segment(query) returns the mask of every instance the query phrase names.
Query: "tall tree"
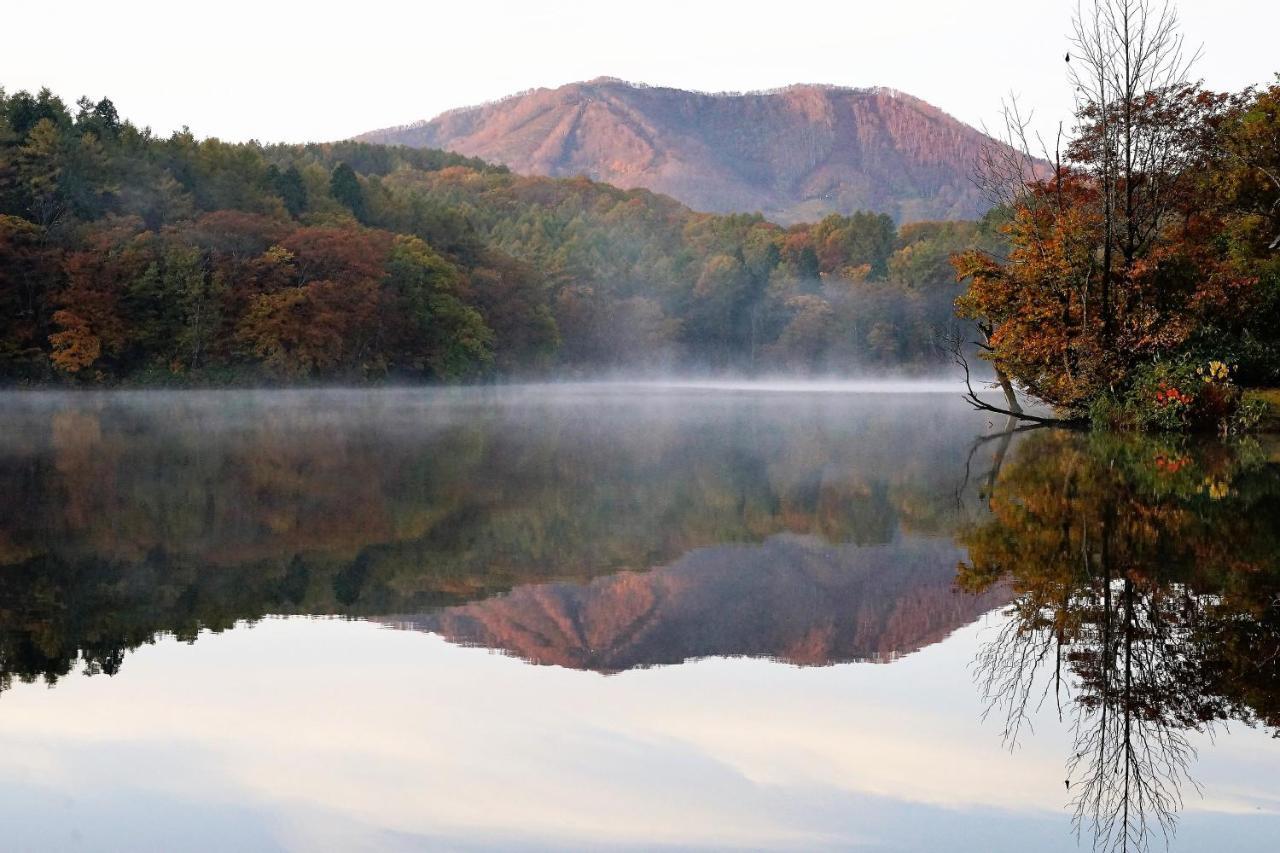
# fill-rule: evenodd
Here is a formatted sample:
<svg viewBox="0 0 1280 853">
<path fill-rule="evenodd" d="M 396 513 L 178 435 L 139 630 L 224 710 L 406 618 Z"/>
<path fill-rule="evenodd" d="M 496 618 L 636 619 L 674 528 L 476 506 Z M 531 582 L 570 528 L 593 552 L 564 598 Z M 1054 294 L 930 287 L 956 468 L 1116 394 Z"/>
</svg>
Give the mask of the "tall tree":
<svg viewBox="0 0 1280 853">
<path fill-rule="evenodd" d="M 1220 246 L 1223 217 L 1203 192 L 1198 175 L 1212 163 L 1217 142 L 1214 132 L 1227 99 L 1185 83 L 1194 55 L 1186 54 L 1174 7 L 1149 0 L 1096 0 L 1080 9 L 1074 21 L 1069 73 L 1078 97 L 1075 137 L 1043 153 L 1053 164 L 1047 169 L 1031 157 L 1026 121 L 1014 104 L 1006 110 L 1006 129 L 1014 154 L 993 153 L 982 162 L 981 180 L 1008 209 L 1009 255 L 1003 258 L 979 251 L 964 252 L 954 260 L 957 273 L 973 283 L 958 305 L 960 315 L 975 322 L 980 333 L 979 347 L 995 369 L 1008 403 L 999 408 L 970 395 L 976 406 L 1028 418 L 1015 399 L 1014 385 L 1072 418 L 1086 419 L 1101 400 L 1128 397 L 1173 360 L 1226 358 L 1220 342 L 1216 353 L 1201 334 L 1253 297 L 1253 278 L 1232 264 Z M 1223 428 L 1227 421 L 1209 414 L 1213 403 L 1196 422 Z"/>
<path fill-rule="evenodd" d="M 333 198 L 351 211 L 357 220 L 363 222 L 365 218 L 365 204 L 363 192 L 358 179 L 353 169 L 346 163 L 342 161 L 333 170 L 330 180 L 330 192 Z"/>
<path fill-rule="evenodd" d="M 1070 78 L 1078 99 L 1078 116 L 1085 120 L 1085 132 L 1073 143 L 1073 159 L 1088 167 L 1099 192 L 1102 211 L 1102 258 L 1100 270 L 1100 311 L 1104 332 L 1111 333 L 1115 322 L 1112 291 L 1115 280 L 1127 276 L 1155 237 L 1175 198 L 1172 184 L 1181 180 L 1196 151 L 1177 124 L 1179 117 L 1163 109 L 1172 95 L 1185 87 L 1195 55 L 1186 55 L 1175 8 L 1166 0 L 1095 0 L 1088 6 L 1079 6 L 1073 21 L 1073 64 L 1069 63 Z M 1119 267 L 1111 262 L 1116 250 L 1122 258 Z"/>
<path fill-rule="evenodd" d="M 291 164 L 283 171 L 273 164 L 267 169 L 267 180 L 274 193 L 280 197 L 290 215 L 296 218 L 307 208 L 308 198 L 306 186 L 301 174 L 296 165 Z"/>
</svg>

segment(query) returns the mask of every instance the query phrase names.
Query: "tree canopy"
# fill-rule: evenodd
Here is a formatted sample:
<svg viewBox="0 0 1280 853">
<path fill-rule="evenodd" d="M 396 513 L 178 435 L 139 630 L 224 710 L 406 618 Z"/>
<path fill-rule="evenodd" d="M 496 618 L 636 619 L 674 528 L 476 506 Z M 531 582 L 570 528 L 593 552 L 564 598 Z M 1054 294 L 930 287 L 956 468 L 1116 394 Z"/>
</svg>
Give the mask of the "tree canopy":
<svg viewBox="0 0 1280 853">
<path fill-rule="evenodd" d="M 0 95 L 0 306 L 0 379 L 8 382 L 135 383 L 408 379 L 451 380 L 483 376 L 676 367 L 791 371 L 921 370 L 940 363 L 934 331 L 948 322 L 958 288 L 943 261 L 953 250 L 1000 240 L 994 230 L 975 223 L 922 223 L 897 227 L 887 216 L 864 213 L 784 229 L 756 215 L 706 215 L 644 190 L 625 191 L 589 180 L 524 177 L 457 154 L 349 142 L 306 146 L 230 144 L 183 131 L 162 139 L 121 119 L 110 99 L 82 99 L 74 109 L 46 91 Z"/>
<path fill-rule="evenodd" d="M 1011 384 L 1069 417 L 1122 425 L 1176 429 L 1240 429 L 1256 421 L 1260 412 L 1244 404 L 1239 385 L 1280 383 L 1280 152 L 1277 111 L 1280 86 L 1220 95 L 1188 82 L 1176 17 L 1168 6 L 1101 0 L 1077 18 L 1073 80 L 1079 98 L 1074 135 L 1046 170 L 1027 157 L 986 160 L 982 180 L 1006 212 L 1007 254 L 971 249 L 953 259 L 959 276 L 972 284 L 957 306 L 961 315 L 977 323 L 985 356 Z M 1011 108 L 1008 125 L 1014 141 L 1026 144 L 1026 122 Z"/>
</svg>

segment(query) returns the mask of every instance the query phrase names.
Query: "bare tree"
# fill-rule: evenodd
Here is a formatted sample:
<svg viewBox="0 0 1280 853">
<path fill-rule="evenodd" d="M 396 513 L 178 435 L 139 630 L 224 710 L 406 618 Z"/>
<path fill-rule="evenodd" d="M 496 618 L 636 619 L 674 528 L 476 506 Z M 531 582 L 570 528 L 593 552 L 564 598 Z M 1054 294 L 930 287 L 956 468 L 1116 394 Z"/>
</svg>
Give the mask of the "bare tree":
<svg viewBox="0 0 1280 853">
<path fill-rule="evenodd" d="M 1001 127 L 993 129 L 984 124 L 982 129 L 987 139 L 980 148 L 971 180 L 992 207 L 1007 207 L 1035 204 L 1035 197 L 1029 190 L 1029 182 L 1045 176 L 1048 169 L 1045 162 L 1050 160 L 1043 140 L 1031 132 L 1033 113 L 1023 111 L 1016 95 L 1012 94 L 1002 102 L 1000 114 Z M 1042 155 L 1033 153 L 1033 138 Z"/>
<path fill-rule="evenodd" d="M 1161 113 L 1160 106 L 1167 96 L 1184 88 L 1199 51 L 1187 53 L 1175 7 L 1167 0 L 1093 0 L 1079 5 L 1073 19 L 1072 51 L 1068 56 L 1069 75 L 1077 100 L 1077 115 L 1093 122 L 1086 135 L 1076 140 L 1075 153 L 1086 161 L 1101 198 L 1103 231 L 1100 265 L 1100 311 L 1104 332 L 1109 334 L 1114 324 L 1113 287 L 1117 272 L 1113 257 L 1118 250 L 1122 261 L 1121 273 L 1128 271 L 1156 234 L 1173 201 L 1172 185 L 1183 175 L 1189 156 L 1179 124 Z"/>
<path fill-rule="evenodd" d="M 1179 197 L 1179 189 L 1200 149 L 1196 143 L 1201 113 L 1187 76 L 1199 52 L 1187 53 L 1174 7 L 1165 0 L 1081 0 L 1073 19 L 1068 74 L 1075 91 L 1077 127 L 1066 141 L 1060 124 L 1052 146 L 1032 131 L 1032 118 L 1012 96 L 1003 103 L 1000 122 L 976 161 L 973 181 L 992 204 L 1016 211 L 1032 234 L 1024 237 L 1012 259 L 989 258 L 994 266 L 1009 269 L 1036 264 L 1041 270 L 1066 257 L 1065 269 L 1057 278 L 1042 282 L 1059 305 L 1067 346 L 1062 348 L 1060 370 L 1070 380 L 1094 372 L 1115 343 L 1116 324 L 1141 305 L 1133 287 L 1118 289 L 1118 283 L 1131 283 L 1134 269 L 1159 238 Z M 989 318 L 978 318 L 976 347 L 996 368 L 996 381 L 1006 397 L 1005 406 L 993 406 L 968 395 L 976 407 L 1031 420 L 1017 399 L 1018 385 L 1002 370 L 996 323 Z M 1096 226 L 1081 227 L 1080 204 L 1096 205 Z"/>
<path fill-rule="evenodd" d="M 973 385 L 972 369 L 965 351 L 966 345 L 972 345 L 989 352 L 993 350 L 991 343 L 992 325 L 980 322 L 975 325 L 983 336 L 983 340 L 967 341 L 957 327 L 939 334 L 940 345 L 952 358 L 954 363 L 962 368 L 966 389 L 964 399 L 977 410 L 1003 415 L 1040 425 L 1053 425 L 1071 427 L 1083 426 L 1087 421 L 1082 418 L 1063 418 L 1033 414 L 1024 410 L 1018 399 L 1017 393 L 1009 376 L 994 361 L 995 386 L 1001 389 L 1006 401 L 1006 407 L 997 406 L 981 398 Z"/>
</svg>

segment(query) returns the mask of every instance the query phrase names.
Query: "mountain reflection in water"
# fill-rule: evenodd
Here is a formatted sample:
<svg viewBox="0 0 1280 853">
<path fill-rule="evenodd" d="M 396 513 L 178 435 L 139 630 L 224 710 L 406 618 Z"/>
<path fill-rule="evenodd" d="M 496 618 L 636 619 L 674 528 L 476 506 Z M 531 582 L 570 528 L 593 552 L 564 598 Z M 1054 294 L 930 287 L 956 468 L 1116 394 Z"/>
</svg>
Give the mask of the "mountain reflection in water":
<svg viewBox="0 0 1280 853">
<path fill-rule="evenodd" d="M 720 546 L 693 550 L 671 565 L 640 573 L 621 573 L 583 583 L 526 584 L 507 594 L 417 617 L 395 617 L 389 624 L 435 633 L 451 641 L 503 650 L 530 662 L 609 672 L 713 656 L 759 656 L 799 665 L 820 665 L 863 660 L 888 661 L 936 642 L 1009 599 L 1001 586 L 973 595 L 957 594 L 954 581 L 959 550 L 937 542 L 906 540 L 887 545 L 833 547 L 805 538 L 778 536 L 753 546 Z"/>
<path fill-rule="evenodd" d="M 1161 847 L 1196 784 L 1196 751 L 1205 734 L 1233 722 L 1274 734 L 1280 726 L 1280 476 L 1275 445 L 1103 437 L 1046 431 L 1002 435 L 946 395 L 800 393 L 600 385 L 459 391 L 291 392 L 8 396 L 0 411 L 0 690 L 33 679 L 56 685 L 74 671 L 110 675 L 129 669 L 129 652 L 166 635 L 190 641 L 271 615 L 335 615 L 436 634 L 455 644 L 493 649 L 532 662 L 610 674 L 715 657 L 755 657 L 806 667 L 861 661 L 896 662 L 985 619 L 969 689 L 986 707 L 990 743 L 1027 744 L 1031 722 L 1060 721 L 1071 742 L 1058 786 L 1083 839 L 1105 850 Z"/>
</svg>

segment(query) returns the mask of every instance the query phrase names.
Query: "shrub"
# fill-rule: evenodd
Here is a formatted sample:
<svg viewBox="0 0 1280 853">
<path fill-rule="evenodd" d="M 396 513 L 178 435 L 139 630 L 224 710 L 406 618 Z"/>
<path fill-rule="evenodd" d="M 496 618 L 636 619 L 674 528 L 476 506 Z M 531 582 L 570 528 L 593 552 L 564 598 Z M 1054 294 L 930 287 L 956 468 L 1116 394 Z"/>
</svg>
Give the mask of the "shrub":
<svg viewBox="0 0 1280 853">
<path fill-rule="evenodd" d="M 1164 432 L 1213 431 L 1225 434 L 1243 432 L 1257 425 L 1266 414 L 1266 406 L 1244 398 L 1241 388 L 1234 382 L 1235 365 L 1219 359 L 1194 359 L 1189 357 L 1173 361 L 1154 362 L 1139 368 L 1127 391 L 1120 394 L 1105 394 L 1094 401 L 1090 413 L 1093 424 L 1118 429 L 1138 429 Z"/>
</svg>

